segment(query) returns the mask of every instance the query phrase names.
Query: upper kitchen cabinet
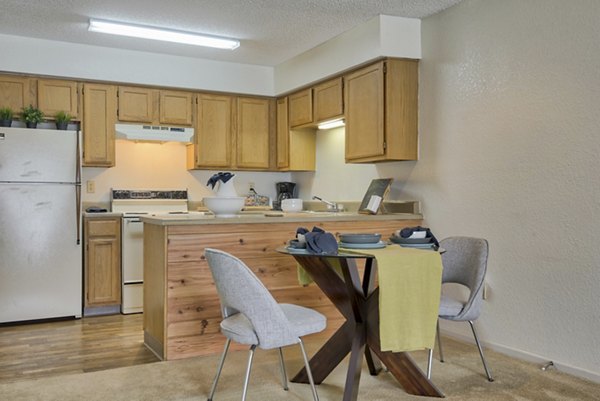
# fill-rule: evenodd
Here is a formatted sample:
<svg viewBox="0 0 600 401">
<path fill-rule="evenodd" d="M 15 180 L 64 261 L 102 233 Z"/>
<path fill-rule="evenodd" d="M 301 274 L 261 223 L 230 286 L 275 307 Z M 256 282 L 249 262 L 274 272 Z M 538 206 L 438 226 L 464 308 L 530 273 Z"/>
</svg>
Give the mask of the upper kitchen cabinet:
<svg viewBox="0 0 600 401">
<path fill-rule="evenodd" d="M 345 156 L 346 162 L 355 163 L 401 160 L 418 160 L 418 129 L 417 125 L 418 87 L 418 60 L 387 59 L 348 74 L 344 78 L 345 104 L 345 114 L 346 124 L 345 128 L 346 142 Z"/>
<path fill-rule="evenodd" d="M 196 111 L 195 138 L 194 144 L 188 146 L 188 151 L 193 153 L 188 155 L 188 169 L 199 168 L 229 168 L 232 164 L 232 142 L 234 134 L 232 127 L 232 117 L 234 97 L 226 95 L 199 94 L 197 98 Z"/>
<path fill-rule="evenodd" d="M 319 123 L 325 121 L 343 117 L 344 112 L 343 95 L 343 77 L 338 77 L 315 86 L 313 89 L 314 103 L 314 122 Z"/>
<path fill-rule="evenodd" d="M 39 79 L 37 82 L 37 88 L 38 108 L 44 113 L 46 117 L 51 118 L 58 112 L 63 111 L 71 115 L 76 120 L 80 119 L 79 108 L 78 83 L 74 81 Z"/>
<path fill-rule="evenodd" d="M 235 170 L 266 170 L 270 168 L 271 148 L 271 100 L 262 98 L 240 97 L 224 95 L 199 94 L 197 100 L 194 144 L 188 146 L 188 158 L 187 165 L 188 169 L 206 169 L 225 168 Z"/>
<path fill-rule="evenodd" d="M 24 107 L 35 103 L 34 82 L 32 78 L 9 75 L 0 75 L 0 108 L 8 107 L 12 109 L 15 114 L 18 115 Z"/>
<path fill-rule="evenodd" d="M 271 126 L 271 106 L 272 100 L 246 97 L 237 97 L 236 158 L 236 167 L 244 169 L 255 169 L 264 170 L 269 169 L 271 152 L 270 148 Z"/>
<path fill-rule="evenodd" d="M 115 165 L 115 125 L 117 118 L 117 87 L 113 85 L 108 85 L 85 83 L 83 87 L 83 166 L 90 167 L 111 167 Z"/>
<path fill-rule="evenodd" d="M 154 94 L 155 90 L 147 88 L 118 86 L 118 117 L 119 121 L 128 122 L 135 122 L 152 124 L 155 119 L 154 116 Z"/>
<path fill-rule="evenodd" d="M 191 126 L 192 124 L 192 118 L 193 94 L 189 92 L 174 91 L 160 90 L 159 102 L 160 116 L 159 120 L 161 124 L 169 124 Z"/>
<path fill-rule="evenodd" d="M 289 108 L 289 113 L 288 115 L 290 128 L 293 128 L 313 123 L 313 111 L 312 92 L 312 88 L 309 88 L 290 95 L 288 96 Z"/>
<path fill-rule="evenodd" d="M 310 129 L 304 129 L 290 130 L 288 118 L 288 97 L 277 99 L 276 111 L 277 117 L 277 160 L 276 165 L 278 170 L 285 171 L 314 171 L 316 164 L 315 158 L 316 150 L 316 134 L 314 130 Z"/>
<path fill-rule="evenodd" d="M 192 126 L 193 104 L 193 94 L 189 92 L 151 89 L 151 88 L 119 86 L 118 95 L 118 120 L 124 122 L 133 122 L 151 124 L 157 125 L 162 124 L 188 126 Z"/>
</svg>

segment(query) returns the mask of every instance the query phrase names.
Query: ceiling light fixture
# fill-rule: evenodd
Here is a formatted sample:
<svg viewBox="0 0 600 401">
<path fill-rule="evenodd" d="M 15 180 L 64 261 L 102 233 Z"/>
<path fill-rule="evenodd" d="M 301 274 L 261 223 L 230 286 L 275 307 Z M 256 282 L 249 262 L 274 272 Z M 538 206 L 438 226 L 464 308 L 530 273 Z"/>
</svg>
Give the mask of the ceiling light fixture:
<svg viewBox="0 0 600 401">
<path fill-rule="evenodd" d="M 340 127 L 345 126 L 345 122 L 343 118 L 338 119 L 324 122 L 318 125 L 318 129 L 321 130 L 325 130 Z"/>
<path fill-rule="evenodd" d="M 201 46 L 232 50 L 237 48 L 240 44 L 239 40 L 188 32 L 184 32 L 131 24 L 122 23 L 103 20 L 89 19 L 89 31 L 106 33 L 133 37 L 187 44 Z"/>
</svg>

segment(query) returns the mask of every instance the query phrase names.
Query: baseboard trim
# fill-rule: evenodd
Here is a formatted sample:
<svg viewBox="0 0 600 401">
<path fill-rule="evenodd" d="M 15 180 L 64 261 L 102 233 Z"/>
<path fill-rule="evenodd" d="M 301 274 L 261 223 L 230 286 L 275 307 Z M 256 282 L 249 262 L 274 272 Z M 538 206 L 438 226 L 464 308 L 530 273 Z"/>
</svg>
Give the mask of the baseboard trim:
<svg viewBox="0 0 600 401">
<path fill-rule="evenodd" d="M 600 383 L 600 373 L 593 372 L 583 369 L 575 367 L 569 365 L 553 359 L 503 345 L 480 340 L 482 345 L 495 351 L 503 354 L 512 357 L 529 362 L 537 363 L 541 366 L 551 361 L 556 369 L 562 372 L 598 383 Z M 441 334 L 451 338 L 462 342 L 475 344 L 473 337 L 452 332 L 441 330 Z"/>
</svg>

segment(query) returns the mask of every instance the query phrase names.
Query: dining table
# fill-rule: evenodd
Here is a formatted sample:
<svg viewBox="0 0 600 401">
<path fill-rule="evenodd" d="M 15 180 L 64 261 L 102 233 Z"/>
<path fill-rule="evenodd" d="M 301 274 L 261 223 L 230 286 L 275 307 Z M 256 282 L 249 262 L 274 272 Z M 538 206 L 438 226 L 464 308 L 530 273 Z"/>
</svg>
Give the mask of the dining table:
<svg viewBox="0 0 600 401">
<path fill-rule="evenodd" d="M 407 393 L 414 395 L 437 397 L 445 397 L 442 392 L 415 363 L 408 351 L 383 351 L 380 337 L 380 289 L 381 273 L 377 280 L 377 250 L 355 250 L 339 249 L 335 254 L 321 254 L 285 247 L 276 250 L 294 257 L 302 274 L 307 274 L 309 279 L 317 285 L 346 320 L 314 355 L 309 362 L 315 384 L 319 384 L 350 354 L 343 395 L 343 401 L 352 401 L 357 400 L 363 360 L 364 356 L 370 374 L 376 376 L 382 371 L 382 363 Z M 310 383 L 304 367 L 292 378 L 292 382 Z M 437 321 L 437 308 L 432 323 L 434 331 Z M 399 259 L 403 255 L 402 251 L 392 249 L 387 252 L 397 252 Z M 361 277 L 359 265 L 364 266 Z M 438 274 L 441 274 L 441 260 Z"/>
</svg>

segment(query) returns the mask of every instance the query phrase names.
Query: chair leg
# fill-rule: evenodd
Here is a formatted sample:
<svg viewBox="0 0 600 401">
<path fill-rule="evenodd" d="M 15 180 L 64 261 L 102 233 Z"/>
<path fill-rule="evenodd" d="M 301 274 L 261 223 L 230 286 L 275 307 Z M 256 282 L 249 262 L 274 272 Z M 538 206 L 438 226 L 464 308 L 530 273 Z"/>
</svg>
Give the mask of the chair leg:
<svg viewBox="0 0 600 401">
<path fill-rule="evenodd" d="M 316 390 L 308 358 L 306 353 L 305 350 L 302 339 L 298 339 L 300 340 L 299 344 L 301 349 L 307 374 L 311 387 L 313 395 L 314 401 L 319 401 L 319 399 Z"/>
<path fill-rule="evenodd" d="M 250 348 L 249 352 L 249 356 L 243 388 L 242 401 L 245 401 L 248 387 L 251 368 L 255 349 L 256 349 L 256 345 L 252 345 Z"/>
<path fill-rule="evenodd" d="M 280 346 L 279 350 L 280 364 L 281 370 L 282 380 L 283 390 L 288 391 L 287 377 L 284 360 L 283 355 L 282 349 Z"/>
<path fill-rule="evenodd" d="M 428 353 L 427 372 L 427 379 L 431 379 L 431 374 L 433 355 L 433 349 L 429 349 Z"/>
<path fill-rule="evenodd" d="M 224 363 L 231 341 L 230 339 L 227 339 L 224 348 L 218 367 L 216 375 L 214 380 L 213 383 L 210 394 L 207 401 L 212 401 L 217 385 Z"/>
<path fill-rule="evenodd" d="M 479 351 L 480 357 L 481 357 L 488 381 L 493 382 L 494 380 L 492 377 L 487 365 L 478 337 L 476 333 L 476 332 L 473 321 L 468 320 L 470 321 L 468 321 L 470 325 Z"/>
<path fill-rule="evenodd" d="M 443 352 L 442 347 L 440 332 L 439 324 L 439 320 L 438 318 L 436 329 L 437 343 L 438 341 L 439 356 L 440 362 L 444 362 Z"/>
</svg>

